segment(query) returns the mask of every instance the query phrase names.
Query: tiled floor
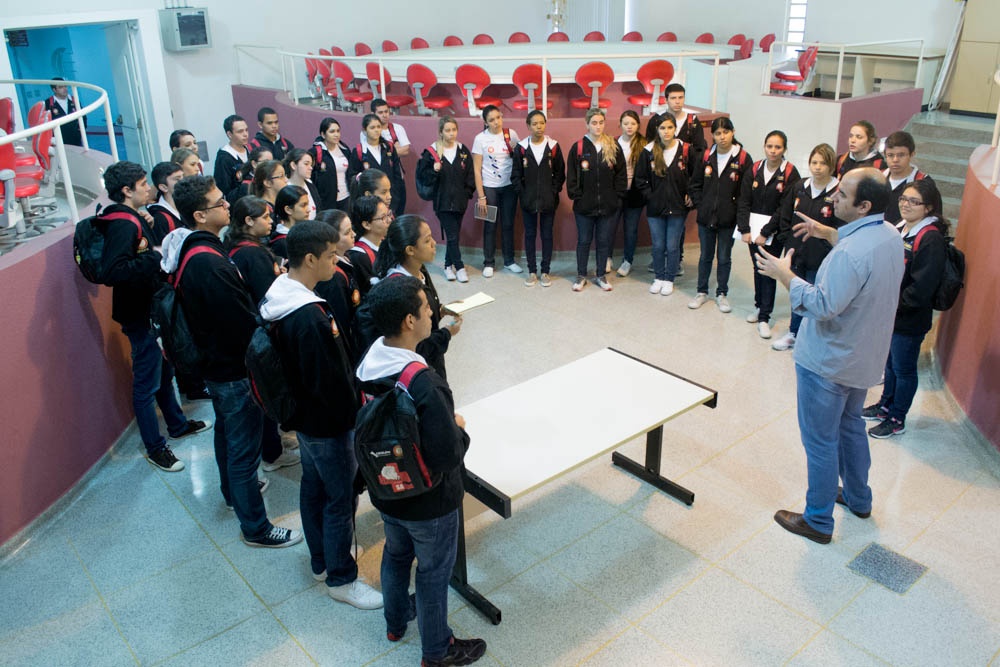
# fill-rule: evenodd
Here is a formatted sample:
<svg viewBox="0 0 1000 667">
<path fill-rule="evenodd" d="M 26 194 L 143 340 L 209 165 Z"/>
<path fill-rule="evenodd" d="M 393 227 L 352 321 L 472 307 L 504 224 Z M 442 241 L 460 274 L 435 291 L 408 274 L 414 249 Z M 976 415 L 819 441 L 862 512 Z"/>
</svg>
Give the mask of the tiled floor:
<svg viewBox="0 0 1000 667">
<path fill-rule="evenodd" d="M 559 258 L 553 287 L 525 289 L 520 278 L 503 271 L 487 282 L 475 269 L 469 285 L 447 284 L 435 269 L 436 284 L 446 300 L 486 290 L 497 302 L 470 312 L 448 355 L 449 377 L 461 406 L 610 344 L 719 391 L 718 409 L 700 408 L 666 424 L 664 473 L 696 492 L 695 505 L 686 507 L 624 473 L 603 457 L 516 501 L 509 521 L 484 512 L 469 521 L 470 580 L 503 610 L 503 623 L 494 627 L 453 593 L 450 621 L 457 634 L 488 639 L 487 665 L 983 665 L 1000 662 L 1000 456 L 977 438 L 933 374 L 929 342 L 922 360 L 922 385 L 903 436 L 872 442 L 873 518 L 862 521 L 837 506 L 834 542 L 824 547 L 783 532 L 770 518 L 777 508 L 802 509 L 806 462 L 797 434 L 792 356 L 773 351 L 743 319 L 753 306 L 748 257 L 737 248 L 730 294 L 735 312 L 722 315 L 711 302 L 696 312 L 685 308 L 694 286 L 696 246 L 688 245 L 687 272 L 670 298 L 648 295 L 647 255 L 638 257 L 636 272 L 607 295 L 591 285 L 581 295 L 570 292 L 570 258 Z M 157 472 L 144 461 L 131 431 L 60 512 L 34 528 L 25 544 L 10 544 L 0 570 L 0 652 L 4 665 L 417 665 L 421 656 L 415 623 L 401 645 L 386 642 L 381 612 L 363 612 L 332 602 L 310 575 L 305 544 L 281 551 L 251 550 L 239 542 L 235 517 L 222 504 L 209 432 L 176 447 L 188 469 L 175 475 Z M 847 569 L 850 560 L 875 541 L 929 568 L 903 596 Z M 537 401 L 575 401 L 582 410 L 613 411 L 631 392 L 623 378 L 599 377 L 565 396 L 537 396 Z M 272 520 L 292 528 L 298 524 L 297 467 L 275 473 L 265 498 Z M 364 500 L 358 518 L 362 573 L 377 584 L 382 537 L 377 515 Z M 788 299 L 781 294 L 775 334 L 787 327 Z M 211 406 L 200 404 L 188 415 L 211 418 Z M 640 457 L 644 443 L 637 439 L 623 449 Z"/>
</svg>

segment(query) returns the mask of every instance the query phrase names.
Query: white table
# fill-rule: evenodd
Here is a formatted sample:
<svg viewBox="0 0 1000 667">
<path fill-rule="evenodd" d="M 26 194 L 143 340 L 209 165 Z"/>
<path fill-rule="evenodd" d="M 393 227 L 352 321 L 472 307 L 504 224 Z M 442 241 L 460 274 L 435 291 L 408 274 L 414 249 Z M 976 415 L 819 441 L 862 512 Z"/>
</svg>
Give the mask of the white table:
<svg viewBox="0 0 1000 667">
<path fill-rule="evenodd" d="M 608 347 L 457 410 L 465 419 L 471 443 L 465 459 L 467 492 L 506 519 L 511 516 L 511 501 L 573 469 L 645 433 L 648 439 L 644 464 L 636 462 L 615 451 L 611 462 L 689 505 L 693 503 L 694 493 L 660 475 L 663 423 L 698 406 L 716 407 L 717 395 L 715 391 Z M 579 388 L 593 384 L 595 379 L 611 377 L 629 387 L 630 400 L 603 410 L 579 403 Z M 500 610 L 469 586 L 467 578 L 464 530 L 460 532 L 459 554 L 451 586 L 496 624 L 500 622 Z"/>
</svg>

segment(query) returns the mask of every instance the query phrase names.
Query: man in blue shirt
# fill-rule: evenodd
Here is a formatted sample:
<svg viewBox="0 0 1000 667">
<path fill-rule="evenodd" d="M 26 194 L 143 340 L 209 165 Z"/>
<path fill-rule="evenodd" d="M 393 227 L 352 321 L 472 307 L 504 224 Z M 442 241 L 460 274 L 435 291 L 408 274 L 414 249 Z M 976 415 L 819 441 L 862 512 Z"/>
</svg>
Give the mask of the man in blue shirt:
<svg viewBox="0 0 1000 667">
<path fill-rule="evenodd" d="M 835 502 L 846 506 L 859 518 L 869 517 L 873 500 L 867 477 L 871 462 L 867 436 L 861 414 L 868 387 L 877 384 L 888 350 L 904 265 L 902 241 L 897 231 L 882 219 L 890 194 L 887 179 L 875 169 L 865 168 L 848 171 L 834 196 L 834 214 L 846 224 L 835 230 L 805 216 L 795 229 L 796 235 L 825 237 L 834 247 L 819 268 L 815 285 L 795 276 L 790 269 L 791 253 L 779 259 L 763 251 L 757 261 L 760 273 L 777 280 L 789 289 L 792 311 L 804 316 L 795 350 L 799 430 L 807 456 L 808 482 L 805 511 L 801 514 L 779 509 L 774 520 L 786 530 L 822 544 L 830 543 L 834 525 L 832 514 Z M 838 478 L 843 480 L 843 489 L 838 489 Z"/>
</svg>

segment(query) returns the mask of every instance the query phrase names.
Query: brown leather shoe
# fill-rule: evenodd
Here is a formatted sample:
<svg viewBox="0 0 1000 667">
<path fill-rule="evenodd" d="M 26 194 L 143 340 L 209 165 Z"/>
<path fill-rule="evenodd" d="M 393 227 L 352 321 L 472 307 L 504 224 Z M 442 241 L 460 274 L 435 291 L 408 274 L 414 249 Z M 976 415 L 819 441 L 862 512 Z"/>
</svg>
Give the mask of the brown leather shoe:
<svg viewBox="0 0 1000 667">
<path fill-rule="evenodd" d="M 862 519 L 866 519 L 871 516 L 871 512 L 859 512 L 854 510 L 849 507 L 842 494 L 843 488 L 838 486 L 838 491 L 836 501 L 836 503 L 842 505 L 846 507 L 856 516 Z"/>
<path fill-rule="evenodd" d="M 826 544 L 830 543 L 832 536 L 828 534 L 821 533 L 810 526 L 804 519 L 803 515 L 785 510 L 778 510 L 774 516 L 774 520 L 787 531 L 804 537 L 820 544 Z"/>
</svg>

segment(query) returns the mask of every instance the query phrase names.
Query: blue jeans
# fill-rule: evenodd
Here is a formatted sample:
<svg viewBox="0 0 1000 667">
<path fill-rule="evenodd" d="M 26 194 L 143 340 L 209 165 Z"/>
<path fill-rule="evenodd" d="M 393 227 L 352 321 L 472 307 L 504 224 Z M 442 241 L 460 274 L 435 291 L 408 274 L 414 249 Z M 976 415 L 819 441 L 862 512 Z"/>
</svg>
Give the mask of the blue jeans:
<svg viewBox="0 0 1000 667">
<path fill-rule="evenodd" d="M 540 234 L 542 246 L 541 273 L 550 273 L 550 265 L 553 249 L 553 232 L 555 211 L 535 212 L 522 208 L 522 217 L 525 233 L 525 250 L 528 272 L 537 274 L 536 247 L 536 231 Z"/>
<path fill-rule="evenodd" d="M 613 251 L 619 222 L 623 220 L 624 232 L 624 246 L 623 259 L 631 264 L 634 260 L 635 249 L 637 245 L 639 222 L 644 206 L 637 207 L 623 207 L 617 216 L 613 219 L 610 227 L 608 244 L 609 250 L 608 256 L 613 258 Z"/>
<path fill-rule="evenodd" d="M 717 259 L 717 286 L 716 295 L 728 295 L 728 282 L 731 270 L 731 253 L 734 242 L 732 228 L 723 228 L 711 229 L 703 225 L 698 225 L 698 229 L 700 244 L 700 256 L 698 268 L 698 278 L 697 293 L 707 293 L 713 258 Z"/>
<path fill-rule="evenodd" d="M 464 262 L 462 261 L 460 249 L 460 230 L 464 212 L 439 211 L 435 211 L 441 225 L 443 235 L 446 241 L 445 260 L 445 266 L 453 266 L 456 271 L 464 267 Z"/>
<path fill-rule="evenodd" d="M 590 216 L 574 213 L 577 227 L 578 239 L 576 250 L 577 270 L 577 276 L 587 277 L 587 269 L 588 257 L 591 244 L 596 240 L 596 276 L 605 277 L 608 252 L 609 229 L 618 212 L 616 211 L 610 214 L 595 216 Z"/>
<path fill-rule="evenodd" d="M 381 565 L 381 580 L 387 631 L 401 634 L 411 616 L 408 589 L 413 559 L 418 560 L 415 581 L 416 607 L 423 657 L 438 660 L 445 656 L 453 633 L 447 622 L 448 586 L 456 559 L 459 524 L 459 513 L 457 509 L 439 518 L 421 521 L 408 521 L 397 519 L 382 513 L 386 538 Z"/>
<path fill-rule="evenodd" d="M 652 244 L 653 266 L 656 280 L 674 281 L 680 265 L 680 251 L 686 215 L 674 215 L 665 217 L 647 216 Z"/>
<path fill-rule="evenodd" d="M 839 477 L 843 482 L 843 496 L 848 505 L 857 512 L 871 511 L 872 493 L 868 483 L 868 474 L 871 463 L 869 445 L 864 422 L 861 415 L 867 390 L 840 385 L 796 364 L 798 417 L 801 437 L 807 457 L 808 485 L 804 518 L 811 527 L 825 534 L 832 534 L 834 526 L 832 515 L 837 495 Z"/>
<path fill-rule="evenodd" d="M 350 552 L 353 536 L 353 523 L 357 500 L 353 487 L 357 466 L 353 444 L 353 430 L 336 437 L 314 437 L 298 432 L 297 436 L 300 447 L 302 472 L 300 488 L 300 507 L 303 531 L 310 552 L 312 571 L 317 574 L 325 569 L 327 573 L 327 585 L 331 587 L 347 584 L 357 579 L 357 565 Z"/>
<path fill-rule="evenodd" d="M 814 270 L 810 270 L 800 271 L 793 268 L 793 272 L 799 277 L 811 284 L 815 284 L 818 271 Z M 803 316 L 792 311 L 789 329 L 790 333 L 797 335 Z"/>
<path fill-rule="evenodd" d="M 498 206 L 496 222 L 490 222 L 483 220 L 483 244 L 484 266 L 494 266 L 495 262 L 496 228 L 497 221 L 501 226 L 501 243 L 504 266 L 514 263 L 514 225 L 518 196 L 512 184 L 498 188 L 484 187 L 484 192 L 489 206 Z"/>
<path fill-rule="evenodd" d="M 917 368 L 921 345 L 926 334 L 910 335 L 892 333 L 889 355 L 886 363 L 883 390 L 880 402 L 888 411 L 889 417 L 904 421 L 910 408 L 918 386 Z"/>
<path fill-rule="evenodd" d="M 166 446 L 166 439 L 160 432 L 154 402 L 159 406 L 170 434 L 175 436 L 185 429 L 187 420 L 179 405 L 173 386 L 173 370 L 171 364 L 164 359 L 156 338 L 149 327 L 130 325 L 122 328 L 130 343 L 133 377 L 132 392 L 133 408 L 141 438 L 148 454 L 153 454 Z"/>
<path fill-rule="evenodd" d="M 226 382 L 206 381 L 211 396 L 216 419 L 214 429 L 215 454 L 220 476 L 221 490 L 227 504 L 233 506 L 245 538 L 252 539 L 263 537 L 271 528 L 258 485 L 257 470 L 261 461 L 261 447 L 263 412 L 251 397 L 248 379 L 241 380 Z"/>
</svg>

